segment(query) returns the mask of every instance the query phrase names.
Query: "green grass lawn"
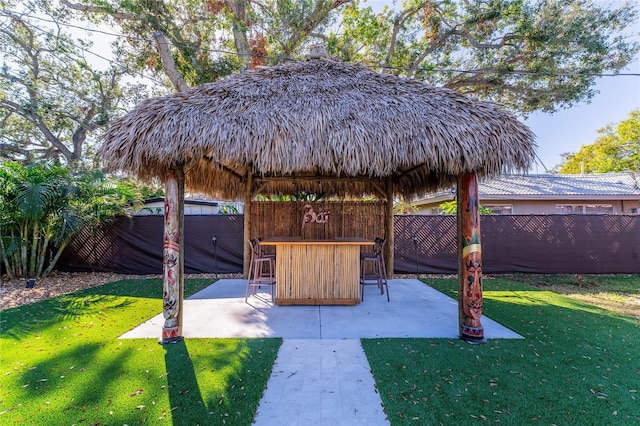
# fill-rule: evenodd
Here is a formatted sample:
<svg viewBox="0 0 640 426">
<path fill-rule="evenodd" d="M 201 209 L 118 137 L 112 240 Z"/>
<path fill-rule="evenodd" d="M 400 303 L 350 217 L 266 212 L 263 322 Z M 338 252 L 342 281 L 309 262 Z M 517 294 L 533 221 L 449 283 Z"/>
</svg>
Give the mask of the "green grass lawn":
<svg viewBox="0 0 640 426">
<path fill-rule="evenodd" d="M 587 303 L 569 295 L 552 292 L 543 286 L 533 286 L 515 279 L 484 279 L 484 314 L 526 337 L 518 340 L 490 339 L 483 345 L 473 345 L 457 339 L 365 339 L 363 344 L 387 413 L 392 425 L 480 424 L 525 425 L 640 425 L 640 324 L 637 319 Z M 457 279 L 426 279 L 428 284 L 457 299 Z M 640 294 L 640 276 L 620 277 L 612 284 L 636 295 Z M 610 278 L 590 277 L 593 282 Z"/>
<path fill-rule="evenodd" d="M 630 303 L 610 304 L 625 295 L 640 295 L 640 276 L 562 278 L 516 277 L 484 280 L 484 314 L 520 333 L 526 339 L 512 340 L 490 339 L 485 345 L 474 345 L 455 339 L 364 339 L 363 343 L 391 425 L 471 424 L 546 425 L 639 425 L 640 419 L 640 322 L 626 313 Z M 117 336 L 161 312 L 162 285 L 160 280 L 124 280 L 72 294 L 0 312 L 0 424 L 73 425 L 171 424 L 176 425 L 250 425 L 282 339 L 191 339 L 172 345 L 159 345 L 156 339 L 117 340 Z M 456 279 L 428 279 L 427 283 L 456 299 Z M 191 295 L 211 282 L 205 279 L 190 279 L 185 281 L 185 295 Z"/>
<path fill-rule="evenodd" d="M 0 424 L 70 425 L 74 424 L 109 425 L 137 424 L 210 425 L 250 425 L 281 343 L 281 339 L 191 339 L 171 345 L 159 345 L 156 339 L 117 340 L 119 335 L 161 312 L 162 280 L 122 280 L 102 286 L 21 307 L 6 310 L 0 313 Z M 189 279 L 185 281 L 185 297 L 211 284 L 211 280 Z"/>
</svg>

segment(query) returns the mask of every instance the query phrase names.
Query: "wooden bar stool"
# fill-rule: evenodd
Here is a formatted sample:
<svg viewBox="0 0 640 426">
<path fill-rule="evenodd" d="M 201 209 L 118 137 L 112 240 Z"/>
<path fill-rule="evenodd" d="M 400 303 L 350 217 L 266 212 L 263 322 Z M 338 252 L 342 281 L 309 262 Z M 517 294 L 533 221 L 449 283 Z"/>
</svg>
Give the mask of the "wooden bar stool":
<svg viewBox="0 0 640 426">
<path fill-rule="evenodd" d="M 377 285 L 380 290 L 381 294 L 384 294 L 386 287 L 387 299 L 390 301 L 384 256 L 384 245 L 386 240 L 378 237 L 375 240 L 374 248 L 372 253 L 361 253 L 360 258 L 360 276 L 361 298 L 362 302 L 364 299 L 364 288 L 368 285 Z"/>
<path fill-rule="evenodd" d="M 250 287 L 252 290 L 252 294 L 255 295 L 258 288 L 262 286 L 269 286 L 270 288 L 272 303 L 274 300 L 274 296 L 273 289 L 276 285 L 275 266 L 275 254 L 265 254 L 263 252 L 258 239 L 251 239 L 249 242 L 251 249 L 251 261 L 249 267 L 248 275 L 245 298 L 245 302 L 247 302 Z"/>
</svg>

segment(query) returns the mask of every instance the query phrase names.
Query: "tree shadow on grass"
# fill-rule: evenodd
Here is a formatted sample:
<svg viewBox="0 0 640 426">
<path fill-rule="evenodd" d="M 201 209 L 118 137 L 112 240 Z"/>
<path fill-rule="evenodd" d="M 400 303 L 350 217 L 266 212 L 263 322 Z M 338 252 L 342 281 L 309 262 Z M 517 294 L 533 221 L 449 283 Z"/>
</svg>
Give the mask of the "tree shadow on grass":
<svg viewBox="0 0 640 426">
<path fill-rule="evenodd" d="M 271 373 L 282 339 L 194 339 L 164 346 L 171 414 L 174 425 L 193 425 L 197 424 L 218 425 L 250 425 L 254 417 L 261 397 Z"/>
<path fill-rule="evenodd" d="M 71 424 L 84 422 L 88 420 L 132 421 L 132 414 L 120 412 L 113 415 L 106 414 L 109 410 L 109 406 L 114 395 L 109 394 L 111 384 L 128 375 L 127 365 L 136 353 L 129 348 L 121 349 L 115 345 L 107 346 L 97 343 L 77 345 L 68 350 L 61 350 L 55 346 L 51 347 L 50 354 L 45 354 L 46 358 L 31 365 L 26 364 L 26 371 L 16 373 L 21 375 L 16 377 L 16 383 L 11 386 L 11 398 L 21 403 L 14 403 L 15 411 L 11 415 L 23 421 L 35 421 L 39 424 L 55 424 L 63 418 Z M 145 413 L 133 412 L 138 419 L 145 419 Z M 110 352 L 110 356 L 105 356 L 104 351 Z"/>
<path fill-rule="evenodd" d="M 158 300 L 158 311 L 162 310 L 162 279 L 131 279 L 129 280 L 121 280 L 48 299 L 31 304 L 5 310 L 0 313 L 0 334 L 15 339 L 23 339 L 31 333 L 44 331 L 48 327 L 55 326 L 62 321 L 85 317 L 99 316 L 108 310 L 123 309 L 132 306 L 138 299 L 149 299 Z M 192 281 L 186 291 L 187 295 L 190 289 L 202 283 Z"/>
<path fill-rule="evenodd" d="M 163 295 L 163 283 L 162 279 L 125 279 L 112 282 L 99 286 L 86 289 L 74 294 L 77 295 L 106 295 L 115 296 L 138 297 L 152 299 L 162 299 Z"/>
<path fill-rule="evenodd" d="M 174 343 L 162 345 L 165 351 L 165 362 L 168 386 L 168 391 L 173 425 L 180 426 L 189 426 L 202 423 L 207 417 L 208 412 L 202 397 L 190 355 L 187 349 L 185 340 Z"/>
<path fill-rule="evenodd" d="M 76 294 L 89 295 L 104 295 L 134 297 L 150 299 L 163 299 L 163 281 L 161 278 L 145 279 L 139 278 L 137 279 L 127 279 L 116 281 L 95 287 L 86 289 Z M 185 298 L 207 287 L 217 281 L 216 279 L 200 278 L 188 278 L 184 280 L 184 290 Z"/>
<path fill-rule="evenodd" d="M 22 339 L 30 333 L 42 330 L 61 321 L 101 314 L 106 309 L 120 309 L 130 307 L 137 298 L 158 300 L 158 311 L 162 310 L 163 285 L 161 279 L 127 279 L 113 282 L 31 304 L 5 310 L 0 313 L 0 334 L 16 339 Z M 185 297 L 211 284 L 211 280 L 205 279 L 187 279 L 185 283 Z"/>
<path fill-rule="evenodd" d="M 35 333 L 42 332 L 49 327 L 54 326 L 61 322 L 84 317 L 103 316 L 105 309 L 122 309 L 133 305 L 133 300 L 110 295 L 87 295 L 75 294 L 73 295 L 65 295 L 31 304 L 3 311 L 0 315 L 0 334 L 4 337 L 20 340 L 28 337 Z"/>
</svg>

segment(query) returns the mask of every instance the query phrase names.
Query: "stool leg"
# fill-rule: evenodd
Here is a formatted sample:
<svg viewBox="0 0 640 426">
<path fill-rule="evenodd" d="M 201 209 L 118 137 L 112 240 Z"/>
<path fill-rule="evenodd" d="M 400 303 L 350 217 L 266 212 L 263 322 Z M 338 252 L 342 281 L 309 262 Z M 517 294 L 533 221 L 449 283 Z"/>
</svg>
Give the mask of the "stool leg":
<svg viewBox="0 0 640 426">
<path fill-rule="evenodd" d="M 269 278 L 271 294 L 271 299 L 273 304 L 275 302 L 274 298 L 274 294 L 275 278 L 275 262 L 272 258 L 269 261 L 269 269 L 270 273 Z"/>
<path fill-rule="evenodd" d="M 364 284 L 365 276 L 365 261 L 361 259 L 360 264 L 360 283 L 361 301 L 365 300 L 364 299 L 364 294 L 365 282 Z"/>
<path fill-rule="evenodd" d="M 378 269 L 377 273 L 378 283 L 382 296 L 384 293 L 383 281 L 382 268 L 382 263 L 380 258 L 378 258 L 376 262 L 377 269 Z"/>
<path fill-rule="evenodd" d="M 249 268 L 247 278 L 247 282 L 245 296 L 245 303 L 247 303 L 249 293 L 249 289 L 251 285 L 252 274 L 254 266 L 254 264 L 253 266 L 254 261 L 253 257 L 252 257 Z"/>
<path fill-rule="evenodd" d="M 386 289 L 387 297 L 389 303 L 390 299 L 388 284 L 388 278 L 386 272 L 386 266 L 384 262 L 384 259 L 381 255 L 381 271 L 383 279 L 383 284 Z"/>
</svg>

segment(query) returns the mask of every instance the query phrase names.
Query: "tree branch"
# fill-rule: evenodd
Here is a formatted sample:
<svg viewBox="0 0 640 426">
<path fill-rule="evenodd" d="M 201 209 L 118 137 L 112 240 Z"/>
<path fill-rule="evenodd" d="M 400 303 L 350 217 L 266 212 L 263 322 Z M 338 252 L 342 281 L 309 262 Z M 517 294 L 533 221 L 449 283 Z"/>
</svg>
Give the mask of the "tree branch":
<svg viewBox="0 0 640 426">
<path fill-rule="evenodd" d="M 234 38 L 234 43 L 237 52 L 243 60 L 244 63 L 243 70 L 250 68 L 251 60 L 251 49 L 246 32 L 243 27 L 246 25 L 246 7 L 245 0 L 226 0 L 226 3 L 233 13 L 234 17 L 232 25 L 232 30 Z"/>
<path fill-rule="evenodd" d="M 60 0 L 60 3 L 72 9 L 88 13 L 98 13 L 107 14 L 117 19 L 128 20 L 141 21 L 141 16 L 126 13 L 110 11 L 105 8 L 94 6 L 87 5 L 79 3 L 72 3 L 67 0 Z"/>
<path fill-rule="evenodd" d="M 409 9 L 402 12 L 400 16 L 395 21 L 393 27 L 391 38 L 384 63 L 385 66 L 389 66 L 393 55 L 395 50 L 395 46 L 397 42 L 397 38 L 400 30 L 407 20 L 419 12 L 426 2 L 424 2 L 414 7 Z"/>
<path fill-rule="evenodd" d="M 446 32 L 440 34 L 434 42 L 418 56 L 411 66 L 407 73 L 407 78 L 412 78 L 416 70 L 425 58 L 430 54 L 443 45 L 449 36 L 452 35 L 451 32 Z"/>
<path fill-rule="evenodd" d="M 302 43 L 305 38 L 325 20 L 330 12 L 346 3 L 349 3 L 353 0 L 318 0 L 313 11 L 300 30 L 294 32 L 289 39 L 283 49 L 285 55 L 291 55 L 296 48 Z"/>
<path fill-rule="evenodd" d="M 511 45 L 507 41 L 520 39 L 522 37 L 511 34 L 506 35 L 501 38 L 499 43 L 481 43 L 467 31 L 462 31 L 454 28 L 451 32 L 452 35 L 458 35 L 465 38 L 474 48 L 481 49 L 499 49 L 507 45 Z"/>
<path fill-rule="evenodd" d="M 72 158 L 73 154 L 50 130 L 37 114 L 30 112 L 24 110 L 21 106 L 14 102 L 4 99 L 0 99 L 0 105 L 19 115 L 39 129 L 48 142 L 52 144 L 55 148 L 59 150 L 61 154 L 65 156 L 65 158 Z"/>
<path fill-rule="evenodd" d="M 163 33 L 158 31 L 153 34 L 153 36 L 156 42 L 161 61 L 166 73 L 176 90 L 181 91 L 186 91 L 189 87 L 181 75 L 177 70 L 176 66 Z"/>
<path fill-rule="evenodd" d="M 29 150 L 21 148 L 15 145 L 7 144 L 0 144 L 0 151 L 3 152 L 3 156 L 5 152 L 11 152 L 22 155 L 26 155 L 25 156 L 29 154 Z"/>
</svg>

